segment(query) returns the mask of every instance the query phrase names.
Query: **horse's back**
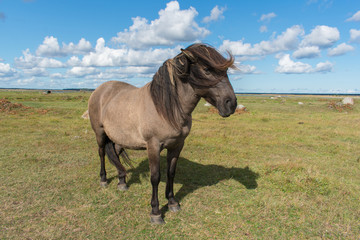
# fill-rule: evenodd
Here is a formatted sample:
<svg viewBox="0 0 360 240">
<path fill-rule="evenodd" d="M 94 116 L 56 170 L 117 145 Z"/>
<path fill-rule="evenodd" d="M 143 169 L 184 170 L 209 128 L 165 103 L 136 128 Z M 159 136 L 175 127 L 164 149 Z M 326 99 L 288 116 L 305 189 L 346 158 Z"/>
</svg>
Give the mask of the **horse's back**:
<svg viewBox="0 0 360 240">
<path fill-rule="evenodd" d="M 93 128 L 97 126 L 101 126 L 102 124 L 103 111 L 115 96 L 123 92 L 127 92 L 130 90 L 137 89 L 136 87 L 127 83 L 118 81 L 110 81 L 102 84 L 92 93 L 89 99 L 88 107 L 90 119 Z"/>
<path fill-rule="evenodd" d="M 140 129 L 142 129 L 141 122 L 144 105 L 145 99 L 148 99 L 147 87 L 139 88 L 123 82 L 111 81 L 101 85 L 94 91 L 89 100 L 89 114 L 92 127 L 99 139 L 106 135 L 109 138 L 114 142 L 124 147 L 137 149 L 145 147 L 145 142 Z"/>
</svg>

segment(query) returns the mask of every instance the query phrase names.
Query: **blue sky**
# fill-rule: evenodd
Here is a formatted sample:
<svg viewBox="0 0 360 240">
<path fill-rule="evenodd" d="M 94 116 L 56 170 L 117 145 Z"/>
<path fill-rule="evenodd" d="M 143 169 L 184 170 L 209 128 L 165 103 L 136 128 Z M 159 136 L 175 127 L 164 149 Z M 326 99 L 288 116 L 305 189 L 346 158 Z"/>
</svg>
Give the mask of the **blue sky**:
<svg viewBox="0 0 360 240">
<path fill-rule="evenodd" d="M 105 81 L 114 80 L 126 81 L 140 87 L 150 80 L 163 61 L 178 54 L 179 50 L 195 42 L 202 42 L 210 44 L 225 54 L 228 49 L 235 57 L 239 71 L 230 71 L 229 76 L 236 92 L 360 93 L 360 50 L 360 0 L 314 0 L 274 1 L 260 0 L 245 1 L 235 0 L 224 1 L 218 0 L 196 1 L 164 1 L 66 0 L 0 0 L 0 88 L 33 88 L 52 89 L 75 88 L 95 88 Z"/>
</svg>

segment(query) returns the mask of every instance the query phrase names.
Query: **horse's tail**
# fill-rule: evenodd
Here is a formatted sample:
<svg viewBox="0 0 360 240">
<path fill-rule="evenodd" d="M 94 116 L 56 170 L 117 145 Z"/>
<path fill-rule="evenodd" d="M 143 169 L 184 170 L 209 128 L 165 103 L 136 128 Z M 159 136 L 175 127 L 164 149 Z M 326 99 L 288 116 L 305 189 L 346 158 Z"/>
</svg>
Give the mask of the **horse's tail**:
<svg viewBox="0 0 360 240">
<path fill-rule="evenodd" d="M 121 156 L 124 161 L 126 165 L 131 166 L 129 167 L 134 168 L 133 163 L 132 165 L 132 161 L 129 157 L 124 148 L 121 148 L 120 156 Z"/>
<path fill-rule="evenodd" d="M 120 148 L 117 152 L 117 148 L 116 150 L 115 146 L 114 142 L 113 142 L 109 140 L 106 144 L 105 147 L 105 151 L 110 161 L 113 165 L 118 166 L 120 165 L 120 169 L 121 167 L 125 172 L 125 168 L 122 165 L 119 159 L 119 155 L 121 156 L 124 161 L 124 163 L 132 168 L 134 168 L 134 167 L 131 162 L 131 160 L 126 152 L 124 148 Z"/>
</svg>

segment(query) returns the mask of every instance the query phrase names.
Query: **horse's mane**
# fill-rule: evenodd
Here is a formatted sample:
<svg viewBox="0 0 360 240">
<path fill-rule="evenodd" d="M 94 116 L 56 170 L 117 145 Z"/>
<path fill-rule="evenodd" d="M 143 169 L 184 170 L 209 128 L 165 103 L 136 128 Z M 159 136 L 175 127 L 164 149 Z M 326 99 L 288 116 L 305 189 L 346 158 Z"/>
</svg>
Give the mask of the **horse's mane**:
<svg viewBox="0 0 360 240">
<path fill-rule="evenodd" d="M 189 68 L 191 64 L 198 63 L 211 69 L 211 71 L 224 72 L 230 67 L 234 67 L 234 57 L 229 53 L 230 57 L 229 59 L 224 58 L 219 52 L 209 45 L 201 44 L 193 44 L 184 50 L 174 58 L 166 60 L 156 73 L 150 85 L 150 90 L 151 96 L 156 108 L 157 112 L 176 129 L 180 130 L 180 124 L 179 119 L 183 119 L 185 118 L 178 94 L 177 85 L 180 82 L 188 82 L 193 88 L 208 88 L 217 84 L 222 78 L 211 80 L 201 77 L 195 70 L 194 75 L 199 77 L 193 78 L 189 78 Z"/>
</svg>

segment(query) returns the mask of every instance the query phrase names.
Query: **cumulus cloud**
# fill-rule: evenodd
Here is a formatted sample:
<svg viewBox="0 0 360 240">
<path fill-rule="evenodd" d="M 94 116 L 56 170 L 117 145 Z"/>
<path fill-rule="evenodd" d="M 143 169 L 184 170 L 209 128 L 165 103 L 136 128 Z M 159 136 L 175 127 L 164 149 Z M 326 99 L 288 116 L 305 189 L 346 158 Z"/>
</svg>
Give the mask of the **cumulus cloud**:
<svg viewBox="0 0 360 240">
<path fill-rule="evenodd" d="M 59 73 L 54 73 L 50 75 L 51 79 L 62 79 L 66 77 L 62 74 L 60 73 Z"/>
<path fill-rule="evenodd" d="M 299 40 L 297 39 L 305 33 L 302 27 L 298 25 L 294 25 L 281 34 L 275 38 L 271 40 L 267 41 L 262 41 L 259 43 L 252 45 L 249 43 L 244 43 L 243 40 L 237 41 L 224 40 L 220 47 L 220 51 L 224 51 L 229 50 L 233 54 L 239 56 L 243 56 L 266 55 L 276 53 L 281 51 L 285 51 L 294 49 L 297 47 Z"/>
<path fill-rule="evenodd" d="M 273 18 L 277 16 L 274 12 L 273 12 L 266 14 L 262 14 L 259 20 L 260 21 L 269 21 Z"/>
<path fill-rule="evenodd" d="M 309 47 L 302 47 L 296 50 L 292 55 L 293 57 L 297 59 L 308 58 L 315 58 L 320 56 L 320 50 L 318 46 L 311 46 Z"/>
<path fill-rule="evenodd" d="M 129 66 L 127 67 L 122 67 L 114 69 L 115 68 L 106 69 L 95 74 L 93 74 L 86 76 L 86 78 L 96 80 L 101 80 L 120 79 L 128 79 L 134 77 L 143 77 L 148 78 L 152 77 L 157 70 L 157 68 L 144 66 L 140 67 Z"/>
<path fill-rule="evenodd" d="M 35 82 L 35 77 L 29 77 L 31 78 L 26 78 L 18 79 L 17 81 L 17 85 L 24 86 L 31 84 Z"/>
<path fill-rule="evenodd" d="M 103 38 L 99 38 L 95 47 L 95 51 L 88 54 L 83 57 L 81 64 L 84 66 L 99 66 L 103 67 L 124 66 L 149 66 L 160 65 L 164 61 L 169 58 L 174 56 L 180 52 L 180 46 L 173 48 L 149 49 L 145 50 L 141 50 L 131 49 L 124 47 L 117 49 L 110 48 L 105 45 L 105 41 Z M 77 61 L 74 58 L 73 61 Z"/>
<path fill-rule="evenodd" d="M 310 73 L 314 73 L 323 72 L 321 73 L 329 72 L 333 69 L 333 64 L 327 61 L 318 63 L 314 69 L 310 64 L 309 64 L 301 62 L 295 62 L 291 59 L 289 54 L 279 54 L 276 56 L 279 60 L 278 65 L 275 70 L 275 72 L 289 74 L 299 74 Z"/>
<path fill-rule="evenodd" d="M 360 43 L 360 30 L 352 29 L 350 31 L 350 42 L 359 43 Z"/>
<path fill-rule="evenodd" d="M 313 29 L 312 29 L 310 34 L 306 35 L 301 43 L 301 46 L 317 46 L 321 48 L 325 48 L 330 47 L 336 43 L 340 38 L 340 34 L 338 29 L 335 27 L 331 27 L 323 25 L 319 25 L 321 26 L 317 26 Z"/>
<path fill-rule="evenodd" d="M 352 46 L 345 43 L 343 43 L 333 48 L 328 50 L 328 56 L 338 56 L 343 55 L 348 52 L 353 51 L 355 48 Z"/>
<path fill-rule="evenodd" d="M 93 75 L 99 72 L 99 69 L 92 67 L 74 67 L 67 71 L 67 73 L 68 75 L 74 77 L 82 77 L 90 75 Z"/>
<path fill-rule="evenodd" d="M 159 11 L 159 18 L 154 20 L 149 23 L 147 19 L 140 17 L 133 18 L 133 25 L 123 31 L 118 33 L 117 36 L 112 38 L 112 42 L 125 44 L 130 47 L 138 49 L 153 46 L 169 46 L 179 42 L 192 42 L 204 37 L 210 33 L 206 28 L 199 27 L 195 20 L 195 18 L 198 14 L 195 8 L 191 7 L 186 10 L 181 10 L 178 1 L 172 1 L 167 4 L 165 9 Z"/>
<path fill-rule="evenodd" d="M 75 44 L 71 42 L 68 44 L 63 43 L 61 48 L 58 42 L 57 38 L 56 38 L 52 36 L 46 36 L 42 44 L 40 45 L 36 51 L 37 56 L 56 57 L 63 57 L 68 55 L 85 54 L 91 51 L 92 49 L 91 43 L 83 38 L 77 43 L 79 44 Z"/>
<path fill-rule="evenodd" d="M 351 17 L 346 20 L 347 21 L 360 21 L 360 10 L 358 11 Z"/>
<path fill-rule="evenodd" d="M 31 76 L 38 77 L 44 77 L 49 76 L 49 74 L 46 69 L 47 68 L 36 67 L 35 68 L 31 68 L 25 69 L 22 70 L 24 75 L 27 76 L 33 77 Z"/>
<path fill-rule="evenodd" d="M 42 57 L 38 56 L 35 56 L 31 54 L 29 49 L 25 49 L 27 50 L 23 51 L 23 56 L 18 57 L 20 58 L 15 58 L 14 62 L 16 67 L 21 68 L 25 68 L 23 69 L 30 68 L 40 67 L 43 68 L 60 68 L 65 67 L 65 64 L 55 59 Z"/>
<path fill-rule="evenodd" d="M 69 66 L 77 66 L 81 65 L 81 61 L 78 56 L 73 56 L 65 63 Z"/>
<path fill-rule="evenodd" d="M 0 81 L 3 77 L 4 79 L 6 78 L 13 77 L 16 73 L 17 71 L 9 66 L 11 65 L 6 63 L 1 63 L 0 61 Z"/>
<path fill-rule="evenodd" d="M 240 73 L 245 74 L 251 74 L 256 73 L 256 67 L 252 65 L 248 65 L 236 64 L 237 68 L 239 69 Z M 237 72 L 235 72 L 236 70 L 231 69 L 230 72 L 232 74 Z"/>
<path fill-rule="evenodd" d="M 223 13 L 226 9 L 225 7 L 218 8 L 220 7 L 216 6 L 211 10 L 210 16 L 208 16 L 204 17 L 203 22 L 208 23 L 212 21 L 216 21 L 220 19 L 223 19 L 224 18 Z"/>
</svg>

